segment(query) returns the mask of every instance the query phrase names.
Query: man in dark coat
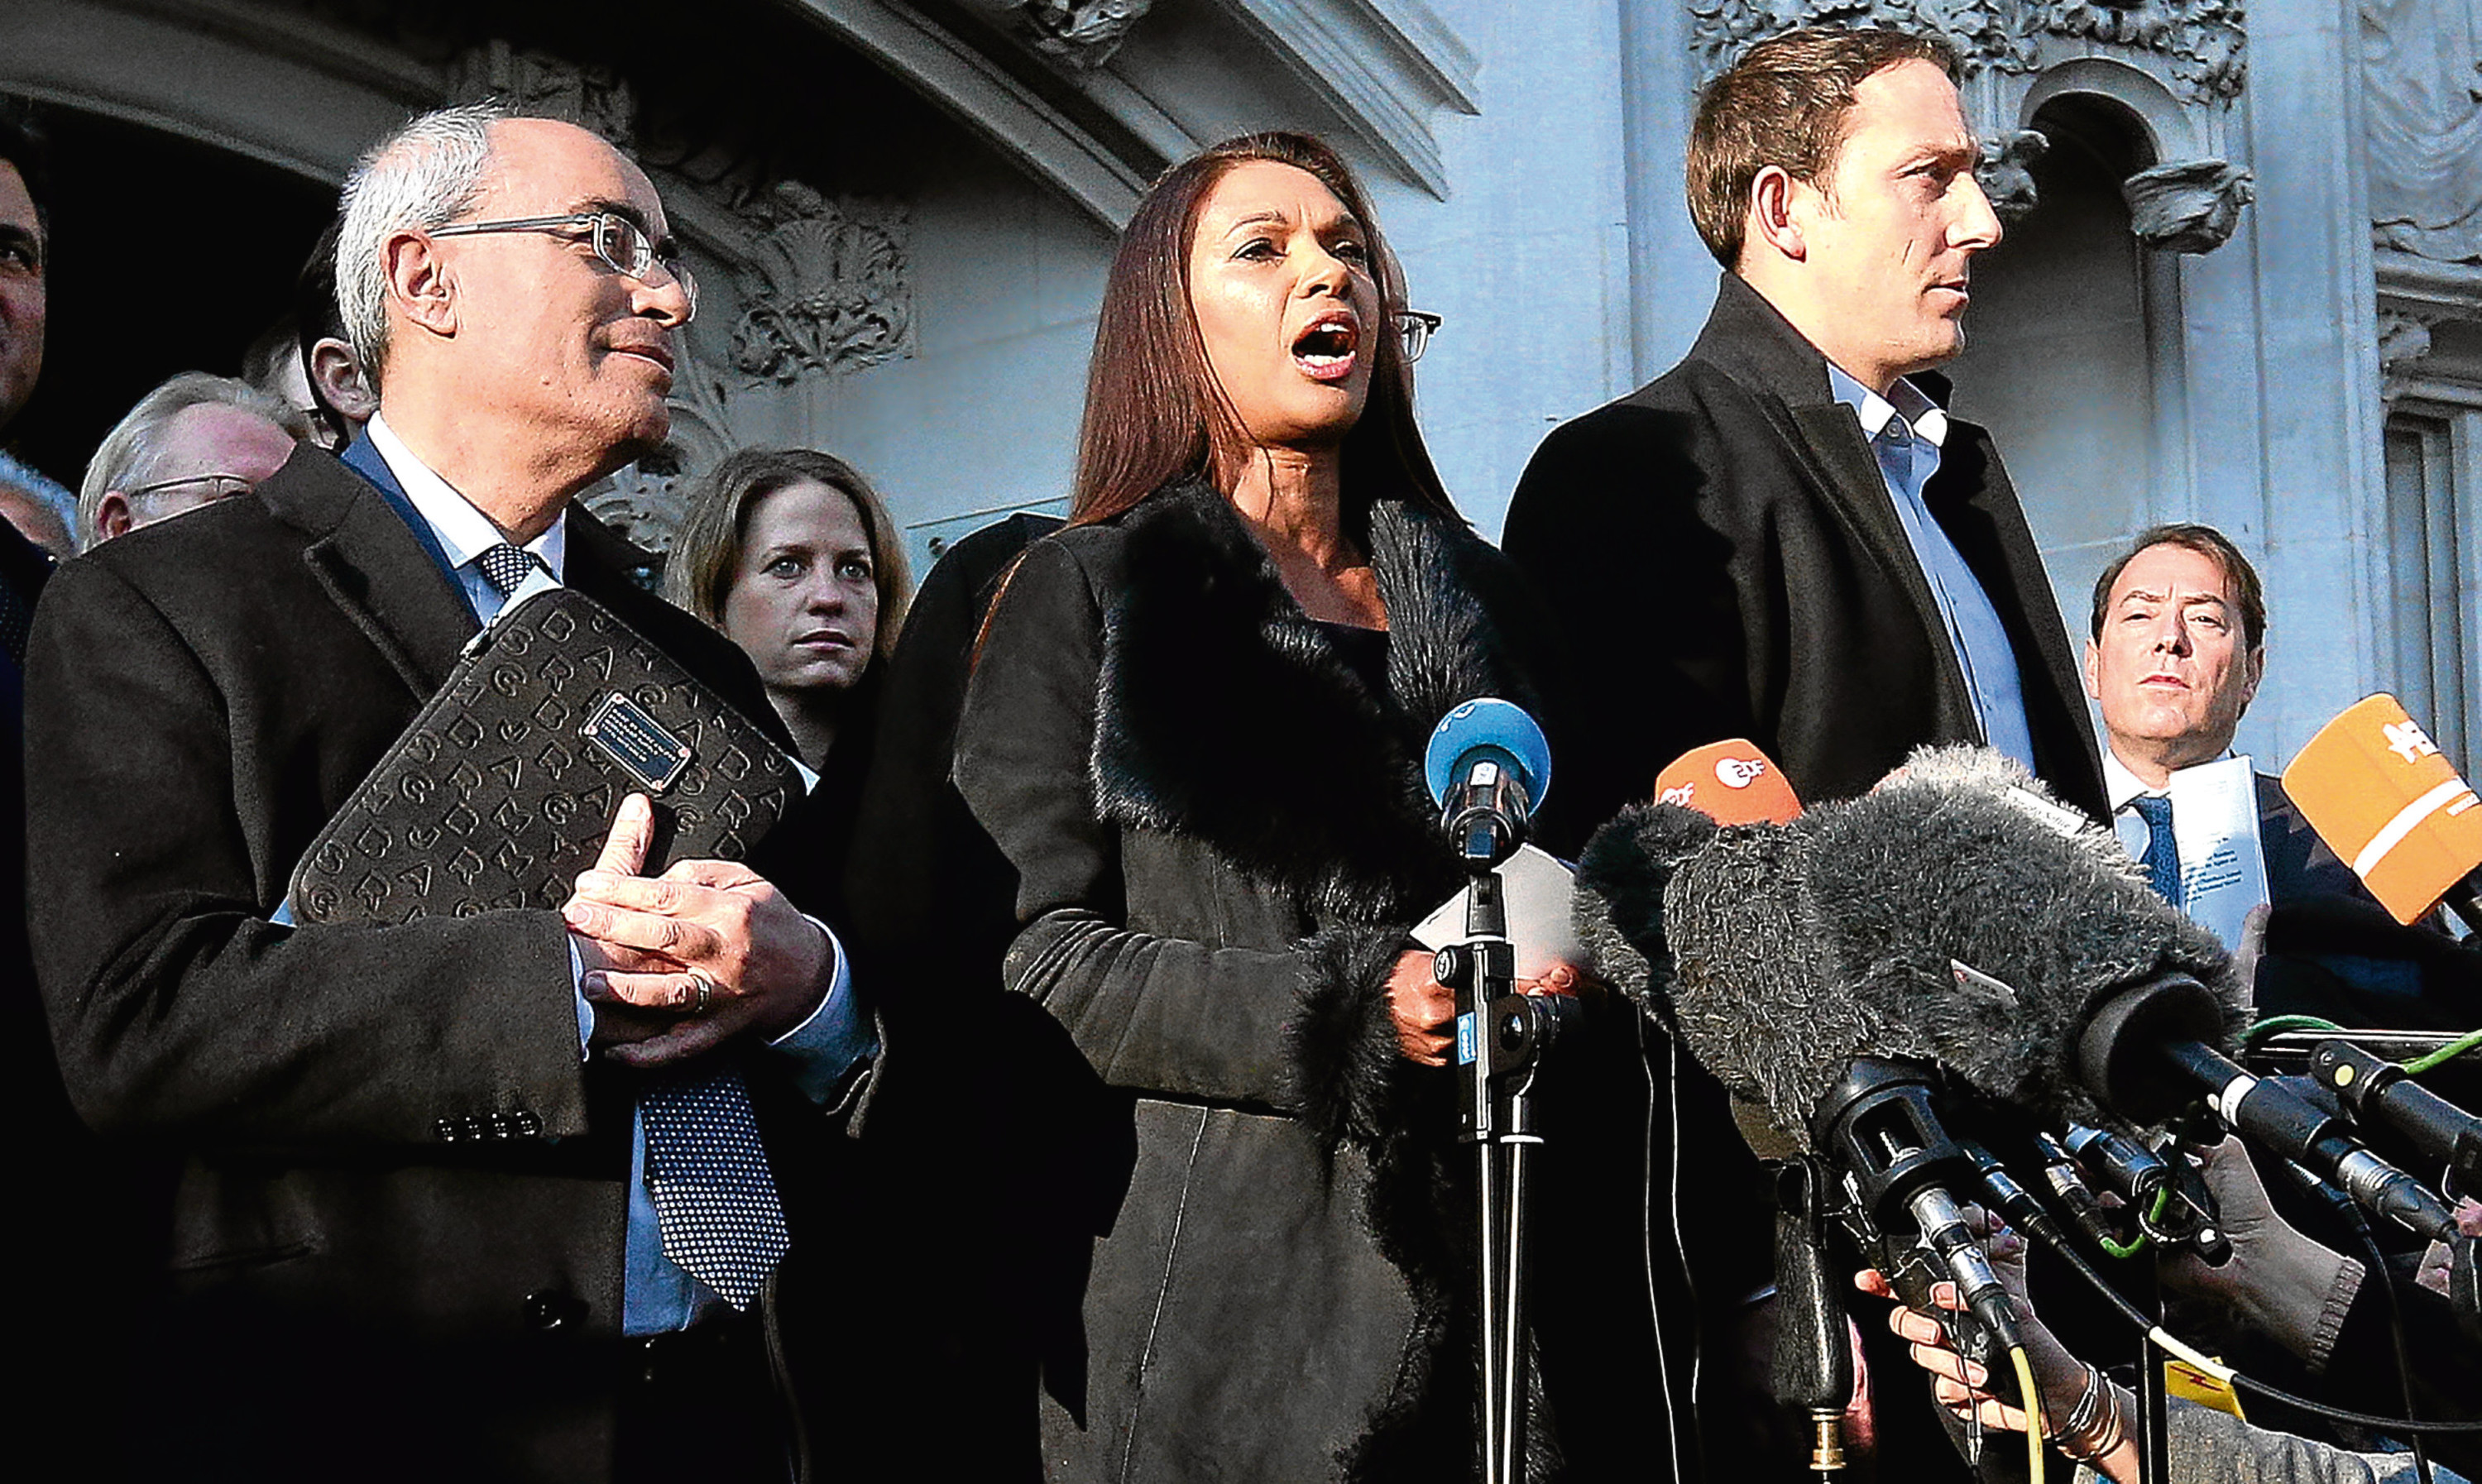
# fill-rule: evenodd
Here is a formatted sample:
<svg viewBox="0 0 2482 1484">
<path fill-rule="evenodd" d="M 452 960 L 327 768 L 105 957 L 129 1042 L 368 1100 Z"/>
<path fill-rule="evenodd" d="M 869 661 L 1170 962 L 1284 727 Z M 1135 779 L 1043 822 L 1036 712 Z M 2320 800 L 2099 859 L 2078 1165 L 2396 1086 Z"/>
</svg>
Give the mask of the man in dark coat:
<svg viewBox="0 0 2482 1484">
<path fill-rule="evenodd" d="M 2145 530 L 2099 573 L 2095 587 L 2084 667 L 2087 691 L 2099 704 L 2103 728 L 2105 779 L 2115 824 L 2130 853 L 2151 870 L 2160 858 L 2176 901 L 2180 889 L 2178 858 L 2171 840 L 2180 773 L 2230 756 L 2237 728 L 2263 676 L 2268 620 L 2261 580 L 2244 553 L 2224 534 L 2208 526 L 2176 522 Z M 2269 912 L 2254 987 L 2259 1014 L 2310 1014 L 2354 1026 L 2461 1029 L 2469 1021 L 2469 999 L 2482 975 L 2482 956 L 2459 948 L 2432 922 L 2401 927 L 2319 835 L 2275 776 L 2259 771 L 2253 778 Z"/>
<path fill-rule="evenodd" d="M 306 446 L 259 490 L 118 540 L 63 570 L 35 626 L 28 683 L 33 919 L 40 974 L 71 1096 L 104 1133 L 182 1158 L 159 1322 L 134 1344 L 163 1375 L 145 1390 L 157 1471 L 202 1478 L 787 1479 L 779 1315 L 798 1270 L 774 1259 L 824 1232 L 815 1150 L 866 1048 L 833 941 L 750 870 L 710 861 L 638 879 L 645 813 L 624 805 L 614 847 L 563 912 L 508 910 L 386 925 L 290 926 L 287 887 L 299 858 L 448 674 L 469 638 L 526 584 L 572 583 L 755 718 L 774 721 L 755 674 L 735 646 L 635 589 L 636 554 L 568 502 L 665 433 L 673 336 L 693 306 L 647 176 L 583 129 L 471 109 L 426 116 L 377 148 L 350 183 L 341 269 L 356 336 L 383 378 L 383 413 L 342 461 Z M 652 1077 L 659 1066 L 707 1118 L 696 1139 L 674 1140 Z M 730 1182 L 729 1211 L 674 1192 Z"/>
<path fill-rule="evenodd" d="M 1960 351 L 1969 258 L 1998 241 L 2000 226 L 1972 175 L 1977 147 L 1952 88 L 1953 58 L 1941 43 L 1881 31 L 1809 32 L 1764 42 L 1706 92 L 1687 162 L 1692 214 L 1726 273 L 1708 324 L 1685 361 L 1647 387 L 1554 431 L 1534 457 L 1511 503 L 1504 547 L 1559 605 L 1587 713 L 1579 733 L 1563 739 L 1549 830 L 1578 836 L 1626 803 L 1647 800 L 1658 770 L 1686 748 L 1735 735 L 1757 743 L 1809 801 L 1858 795 L 1924 742 L 1989 742 L 2019 756 L 2068 800 L 2100 816 L 2102 791 L 2072 653 L 2027 525 L 1987 434 L 1943 412 L 1944 383 L 1923 374 Z"/>
<path fill-rule="evenodd" d="M 1998 242 L 2001 226 L 1973 176 L 1979 146 L 1960 109 L 1954 55 L 1940 41 L 1878 30 L 1803 30 L 1761 42 L 1706 89 L 1686 161 L 1690 213 L 1724 273 L 1709 321 L 1686 359 L 1650 385 L 1556 430 L 1536 453 L 1512 500 L 1503 544 L 1555 604 L 1570 649 L 1579 722 L 1554 743 L 1560 770 L 1542 823 L 1547 843 L 1572 851 L 1622 806 L 1649 800 L 1661 768 L 1688 748 L 1736 735 L 1756 743 L 1809 802 L 1862 794 L 1922 743 L 1986 742 L 2016 755 L 2070 802 L 2101 818 L 2102 787 L 2071 648 L 2022 513 L 1987 434 L 1944 411 L 1945 383 L 1928 373 L 1960 352 L 1970 258 Z M 1682 1079 L 1679 1111 L 1682 1185 L 1716 1193 L 1682 1232 L 1696 1292 L 1711 1317 L 1764 1290 L 1769 1248 L 1756 1166 L 1730 1128 L 1720 1088 L 1703 1074 Z M 1927 1406 L 1879 1408 L 1882 1468 L 1902 1471 L 1949 1467 Z M 1866 1323 L 1880 1376 L 1901 1373 L 1902 1353 Z M 1709 1458 L 1741 1411 L 1716 1405 L 1706 1418 Z"/>
</svg>

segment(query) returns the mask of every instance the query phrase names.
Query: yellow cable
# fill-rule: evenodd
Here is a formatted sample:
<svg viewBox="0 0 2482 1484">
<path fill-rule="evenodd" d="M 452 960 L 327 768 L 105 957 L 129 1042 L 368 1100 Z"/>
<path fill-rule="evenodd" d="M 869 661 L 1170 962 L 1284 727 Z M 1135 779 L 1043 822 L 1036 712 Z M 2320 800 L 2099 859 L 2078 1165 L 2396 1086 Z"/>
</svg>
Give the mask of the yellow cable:
<svg viewBox="0 0 2482 1484">
<path fill-rule="evenodd" d="M 2033 1376 L 2029 1356 L 2021 1344 L 2011 1348 L 2009 1353 L 2018 1379 L 2025 1417 L 2030 1484 L 2045 1484 L 2045 1440 L 2048 1429 Z"/>
</svg>

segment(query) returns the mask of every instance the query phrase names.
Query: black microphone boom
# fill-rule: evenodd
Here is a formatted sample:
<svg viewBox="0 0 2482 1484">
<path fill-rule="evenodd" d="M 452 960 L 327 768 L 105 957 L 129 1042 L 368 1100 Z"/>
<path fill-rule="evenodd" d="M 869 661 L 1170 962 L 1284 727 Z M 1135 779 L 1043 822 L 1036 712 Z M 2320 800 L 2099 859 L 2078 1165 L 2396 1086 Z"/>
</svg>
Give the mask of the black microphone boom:
<svg viewBox="0 0 2482 1484">
<path fill-rule="evenodd" d="M 2222 1007 L 2196 980 L 2174 974 L 2124 992 L 2098 1009 L 2078 1039 L 2076 1054 L 2083 1081 L 2125 1118 L 2156 1123 L 2178 1112 L 2202 1090 L 2223 1122 L 2245 1137 L 2339 1185 L 2359 1204 L 2425 1238 L 2446 1242 L 2456 1233 L 2447 1206 L 2411 1176 L 2370 1153 L 2348 1136 L 2341 1122 L 2277 1081 L 2258 1078 L 2207 1043 L 2221 1031 Z"/>
<path fill-rule="evenodd" d="M 2310 1056 L 2310 1073 L 2320 1084 L 2336 1092 L 2359 1123 L 2388 1126 L 2408 1140 L 2425 1158 L 2448 1167 L 2459 1188 L 2469 1194 L 2482 1193 L 2482 1120 L 2410 1079 L 2403 1068 L 2345 1040 L 2330 1040 L 2319 1045 Z"/>
</svg>

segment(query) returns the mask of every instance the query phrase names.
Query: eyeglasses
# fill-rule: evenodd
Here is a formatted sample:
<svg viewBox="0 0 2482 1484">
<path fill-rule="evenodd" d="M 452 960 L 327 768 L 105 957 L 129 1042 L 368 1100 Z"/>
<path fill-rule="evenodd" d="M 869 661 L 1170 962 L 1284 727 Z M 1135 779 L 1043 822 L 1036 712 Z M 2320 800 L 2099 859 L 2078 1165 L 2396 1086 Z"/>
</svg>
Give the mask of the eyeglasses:
<svg viewBox="0 0 2482 1484">
<path fill-rule="evenodd" d="M 695 318 L 699 301 L 698 283 L 687 264 L 675 253 L 660 252 L 641 226 L 624 216 L 609 211 L 447 225 L 428 229 L 432 237 L 523 231 L 584 233 L 596 256 L 609 268 L 650 288 L 660 288 L 668 280 L 678 284 L 688 303 L 687 320 Z"/>
<path fill-rule="evenodd" d="M 123 491 L 125 498 L 135 499 L 193 487 L 207 487 L 202 500 L 214 500 L 252 492 L 255 482 L 240 476 L 224 473 L 212 473 L 165 480 L 136 487 Z"/>
<path fill-rule="evenodd" d="M 1408 362 L 1417 361 L 1425 352 L 1430 337 L 1439 330 L 1443 323 L 1442 317 L 1435 313 L 1410 309 L 1399 312 L 1395 317 L 1395 327 L 1401 340 L 1405 358 Z"/>
</svg>

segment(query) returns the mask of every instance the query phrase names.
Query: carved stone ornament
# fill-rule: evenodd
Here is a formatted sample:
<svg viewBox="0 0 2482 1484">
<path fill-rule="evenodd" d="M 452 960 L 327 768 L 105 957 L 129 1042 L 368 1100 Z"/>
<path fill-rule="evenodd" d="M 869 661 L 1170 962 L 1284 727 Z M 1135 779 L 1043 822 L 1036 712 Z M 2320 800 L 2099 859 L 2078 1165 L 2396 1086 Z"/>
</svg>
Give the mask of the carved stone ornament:
<svg viewBox="0 0 2482 1484">
<path fill-rule="evenodd" d="M 1992 66 L 2007 71 L 2031 71 L 2035 66 L 2034 30 L 2026 21 L 2034 7 L 2024 0 L 1689 0 L 1693 21 L 1692 47 L 1699 54 L 1701 85 L 1729 67 L 1749 46 L 1761 40 L 1800 26 L 1879 27 L 1940 36 L 1956 48 L 1968 72 Z"/>
<path fill-rule="evenodd" d="M 2363 0 L 2361 6 L 2365 147 L 2374 235 L 2378 244 L 2442 262 L 2482 262 L 2482 35 L 2472 8 L 2435 0 Z"/>
<path fill-rule="evenodd" d="M 851 372 L 911 354 L 913 344 L 905 210 L 901 204 L 830 199 L 799 182 L 782 182 L 743 213 L 756 232 L 748 284 L 750 305 L 733 331 L 731 356 L 734 368 L 758 379 L 788 384 L 806 372 Z"/>
<path fill-rule="evenodd" d="M 2131 213 L 2131 230 L 2146 247 L 2158 251 L 2197 254 L 2210 252 L 2224 244 L 2236 228 L 2241 209 L 2255 200 L 2253 173 L 2220 159 L 2208 158 L 2155 167 L 2129 176 L 2121 187 Z"/>
<path fill-rule="evenodd" d="M 1017 32 L 1032 49 L 1079 68 L 1095 68 L 1105 63 L 1149 11 L 1154 0 L 968 0 L 977 9 L 1009 16 Z"/>
<path fill-rule="evenodd" d="M 2186 102 L 2227 102 L 2239 95 L 2245 81 L 2244 0 L 1689 0 L 1701 86 L 1731 65 L 1752 43 L 1794 27 L 1810 25 L 1875 26 L 1941 37 L 1956 49 L 1967 75 L 1989 68 L 2012 74 L 2039 70 L 2041 38 L 2046 34 L 2110 42 L 2163 55 Z"/>
<path fill-rule="evenodd" d="M 637 110 L 628 81 L 609 69 L 577 65 L 550 55 L 515 49 L 507 40 L 494 40 L 460 54 L 447 67 L 447 102 L 460 104 L 495 100 L 512 114 L 562 119 L 585 127 L 627 152 L 634 146 Z"/>
<path fill-rule="evenodd" d="M 2169 59 L 2181 96 L 2189 103 L 2230 102 L 2242 93 L 2246 78 L 2245 0 L 2140 0 L 2133 4 L 2114 4 L 2107 0 L 2053 0 L 2043 9 L 2043 30 L 2063 36 L 2113 42 L 2157 53 Z"/>
<path fill-rule="evenodd" d="M 1976 177 L 2001 222 L 2012 226 L 2029 215 L 2039 203 L 2038 190 L 2030 167 L 2048 151 L 2049 142 L 2043 133 L 2033 130 L 2016 130 L 2005 140 L 1984 139 Z"/>
<path fill-rule="evenodd" d="M 2383 309 L 2379 317 L 2378 351 L 2383 371 L 2392 372 L 2428 355 L 2432 347 L 2431 325 L 2421 317 Z"/>
</svg>

